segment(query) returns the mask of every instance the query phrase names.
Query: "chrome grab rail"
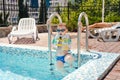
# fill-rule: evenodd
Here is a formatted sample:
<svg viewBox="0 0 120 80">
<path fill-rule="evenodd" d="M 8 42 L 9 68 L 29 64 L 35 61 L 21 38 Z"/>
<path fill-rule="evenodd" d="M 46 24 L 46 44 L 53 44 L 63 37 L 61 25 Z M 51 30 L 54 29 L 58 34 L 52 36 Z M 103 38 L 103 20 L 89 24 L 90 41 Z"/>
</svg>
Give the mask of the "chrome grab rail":
<svg viewBox="0 0 120 80">
<path fill-rule="evenodd" d="M 59 23 L 62 23 L 62 20 L 59 14 L 55 12 L 54 13 L 50 15 L 49 20 L 48 18 L 46 25 L 47 23 L 48 33 L 48 49 L 50 57 L 50 65 L 53 65 L 52 61 L 52 57 L 51 46 L 51 22 L 52 20 L 55 16 L 58 17 Z M 54 69 L 51 68 L 50 70 L 52 71 Z"/>
<path fill-rule="evenodd" d="M 81 29 L 82 27 L 81 20 L 83 16 L 85 17 L 86 25 L 86 51 L 89 51 L 88 46 L 88 26 L 89 24 L 87 14 L 85 12 L 81 12 L 83 13 L 80 13 L 78 20 L 78 25 L 77 38 L 77 47 L 78 61 L 78 67 L 80 67 L 80 56 L 81 44 L 80 45 L 81 39 Z"/>
<path fill-rule="evenodd" d="M 88 24 L 88 18 L 86 13 L 84 12 L 82 12 L 79 16 L 78 21 L 78 30 L 77 35 L 78 33 L 77 42 L 77 47 L 78 61 L 78 67 L 80 67 L 80 46 L 81 46 L 80 42 L 81 38 L 80 40 L 81 34 L 80 36 L 81 32 L 82 25 L 79 24 L 80 23 L 81 23 L 82 16 L 84 16 L 86 21 L 86 51 L 89 51 L 88 46 L 88 26 L 89 22 Z M 51 46 L 51 21 L 55 16 L 58 17 L 59 21 L 59 23 L 62 23 L 62 20 L 59 14 L 55 12 L 52 14 L 51 15 L 47 21 L 47 24 L 46 22 L 48 29 L 48 48 L 50 56 L 50 65 L 53 65 L 52 61 L 52 57 Z M 51 68 L 50 70 L 52 71 L 54 69 Z"/>
</svg>

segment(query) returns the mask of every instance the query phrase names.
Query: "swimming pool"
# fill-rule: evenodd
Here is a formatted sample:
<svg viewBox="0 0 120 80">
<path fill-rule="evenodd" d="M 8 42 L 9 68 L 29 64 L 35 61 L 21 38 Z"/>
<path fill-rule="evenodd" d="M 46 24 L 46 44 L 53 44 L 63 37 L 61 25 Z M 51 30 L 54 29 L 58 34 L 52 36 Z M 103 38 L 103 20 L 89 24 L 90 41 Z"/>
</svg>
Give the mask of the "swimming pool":
<svg viewBox="0 0 120 80">
<path fill-rule="evenodd" d="M 13 77 L 11 78 L 19 80 L 17 76 L 21 76 L 21 78 L 26 78 L 24 79 L 30 78 L 32 80 L 32 79 L 39 80 L 60 80 L 68 74 L 66 74 L 64 75 L 59 72 L 55 71 L 55 66 L 52 66 L 53 68 L 53 73 L 51 73 L 50 68 L 51 67 L 49 64 L 49 55 L 47 50 L 41 50 L 29 49 L 19 48 L 3 46 L 0 46 L 0 72 L 5 73 L 0 75 L 1 80 L 3 76 L 4 78 L 4 74 L 8 74 L 13 76 L 14 75 L 17 77 Z M 92 56 L 87 55 L 83 54 L 81 56 L 81 65 L 85 64 L 88 60 L 92 59 Z M 72 71 L 71 70 L 66 64 L 65 66 L 66 70 L 70 72 L 75 70 L 73 67 Z M 54 57 L 53 58 L 53 62 L 54 64 L 56 60 L 55 59 L 55 52 L 52 52 Z M 77 62 L 75 62 L 74 65 L 75 68 Z M 9 80 L 11 76 L 10 77 L 8 76 Z"/>
<path fill-rule="evenodd" d="M 28 47 L 22 48 L 23 47 L 18 47 L 10 46 L 2 45 L 4 46 L 0 46 L 0 80 L 35 80 L 70 80 L 96 80 L 107 68 L 112 62 L 117 59 L 119 55 L 113 55 L 111 56 L 107 54 L 100 53 L 94 52 L 95 53 L 86 52 L 82 52 L 81 57 L 81 67 L 77 69 L 72 68 L 74 69 L 69 68 L 67 64 L 65 65 L 65 69 L 70 73 L 64 74 L 62 74 L 55 69 L 55 65 L 52 66 L 53 70 L 53 72 L 50 71 L 51 66 L 49 64 L 49 55 L 47 49 L 47 48 L 32 49 Z M 77 65 L 77 61 L 74 62 L 74 67 L 78 66 Z M 99 57 L 96 58 L 95 54 L 99 54 Z M 106 65 L 103 65 L 103 61 L 109 61 L 104 64 Z M 55 52 L 52 52 L 54 57 L 55 57 Z M 53 58 L 53 63 L 55 63 L 55 58 Z M 101 70 L 100 68 L 99 68 L 101 64 L 102 64 Z M 90 75 L 94 72 L 94 75 L 90 76 Z M 76 53 L 74 50 L 72 53 Z M 99 64 L 99 65 L 97 64 L 98 62 Z M 74 57 L 76 56 L 75 54 Z M 105 58 L 108 57 L 107 59 Z M 97 69 L 98 68 L 100 69 Z"/>
</svg>

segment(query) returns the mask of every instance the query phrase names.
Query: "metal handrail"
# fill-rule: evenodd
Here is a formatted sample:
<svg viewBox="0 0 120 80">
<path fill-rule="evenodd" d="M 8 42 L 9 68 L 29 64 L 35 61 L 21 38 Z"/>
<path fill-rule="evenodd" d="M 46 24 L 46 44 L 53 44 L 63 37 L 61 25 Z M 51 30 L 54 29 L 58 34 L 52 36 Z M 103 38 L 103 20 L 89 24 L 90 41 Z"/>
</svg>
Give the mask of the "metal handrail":
<svg viewBox="0 0 120 80">
<path fill-rule="evenodd" d="M 58 17 L 59 23 L 62 23 L 62 20 L 59 14 L 55 12 L 54 13 L 50 15 L 49 20 L 48 18 L 46 25 L 47 23 L 48 33 L 48 49 L 50 57 L 50 65 L 53 65 L 52 61 L 52 57 L 51 46 L 51 22 L 52 20 L 55 16 Z M 53 71 L 52 66 L 50 70 L 52 71 L 52 69 Z"/>
<path fill-rule="evenodd" d="M 80 45 L 81 39 L 81 29 L 82 27 L 81 20 L 83 16 L 85 17 L 86 25 L 86 51 L 89 51 L 88 46 L 88 26 L 89 24 L 87 14 L 84 12 L 80 13 L 80 14 L 78 18 L 78 26 L 77 39 L 77 47 L 78 61 L 78 67 L 80 67 L 80 56 L 81 44 Z"/>
</svg>

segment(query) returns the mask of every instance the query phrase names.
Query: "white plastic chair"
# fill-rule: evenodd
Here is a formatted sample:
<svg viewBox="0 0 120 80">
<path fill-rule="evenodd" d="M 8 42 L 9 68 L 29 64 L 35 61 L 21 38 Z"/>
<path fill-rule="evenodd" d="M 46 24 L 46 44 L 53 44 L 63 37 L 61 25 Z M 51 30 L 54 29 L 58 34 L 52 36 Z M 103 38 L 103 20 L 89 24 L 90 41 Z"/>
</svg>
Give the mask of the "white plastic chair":
<svg viewBox="0 0 120 80">
<path fill-rule="evenodd" d="M 114 42 L 119 40 L 120 38 L 120 29 L 107 29 L 109 30 L 105 30 L 100 32 L 100 37 L 99 35 L 98 40 L 101 39 L 106 42 Z"/>
<path fill-rule="evenodd" d="M 10 44 L 12 42 L 12 38 L 15 37 L 17 37 L 18 40 L 20 36 L 22 36 L 31 35 L 33 39 L 33 41 L 34 43 L 36 39 L 37 41 L 38 35 L 38 33 L 37 28 L 35 23 L 35 19 L 33 18 L 21 18 L 18 24 L 18 27 L 13 26 L 15 27 L 13 27 L 11 32 L 8 34 L 8 39 Z"/>
<path fill-rule="evenodd" d="M 120 23 L 117 24 L 112 26 L 113 27 L 107 28 L 96 29 L 95 28 L 94 33 L 98 35 L 96 36 L 95 36 L 90 33 L 90 36 L 94 38 L 97 38 L 98 40 L 101 39 L 106 42 L 114 42 L 119 40 L 120 36 Z"/>
</svg>

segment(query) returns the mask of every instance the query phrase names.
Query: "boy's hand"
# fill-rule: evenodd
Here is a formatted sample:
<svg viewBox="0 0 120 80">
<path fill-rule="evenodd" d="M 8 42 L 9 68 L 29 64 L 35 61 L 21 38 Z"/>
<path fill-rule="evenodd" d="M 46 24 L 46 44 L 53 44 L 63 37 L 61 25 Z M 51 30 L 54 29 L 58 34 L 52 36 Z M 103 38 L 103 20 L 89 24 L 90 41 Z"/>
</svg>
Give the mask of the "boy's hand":
<svg viewBox="0 0 120 80">
<path fill-rule="evenodd" d="M 69 49 L 68 45 L 63 45 L 62 48 L 62 50 L 64 50 L 68 51 Z"/>
</svg>

